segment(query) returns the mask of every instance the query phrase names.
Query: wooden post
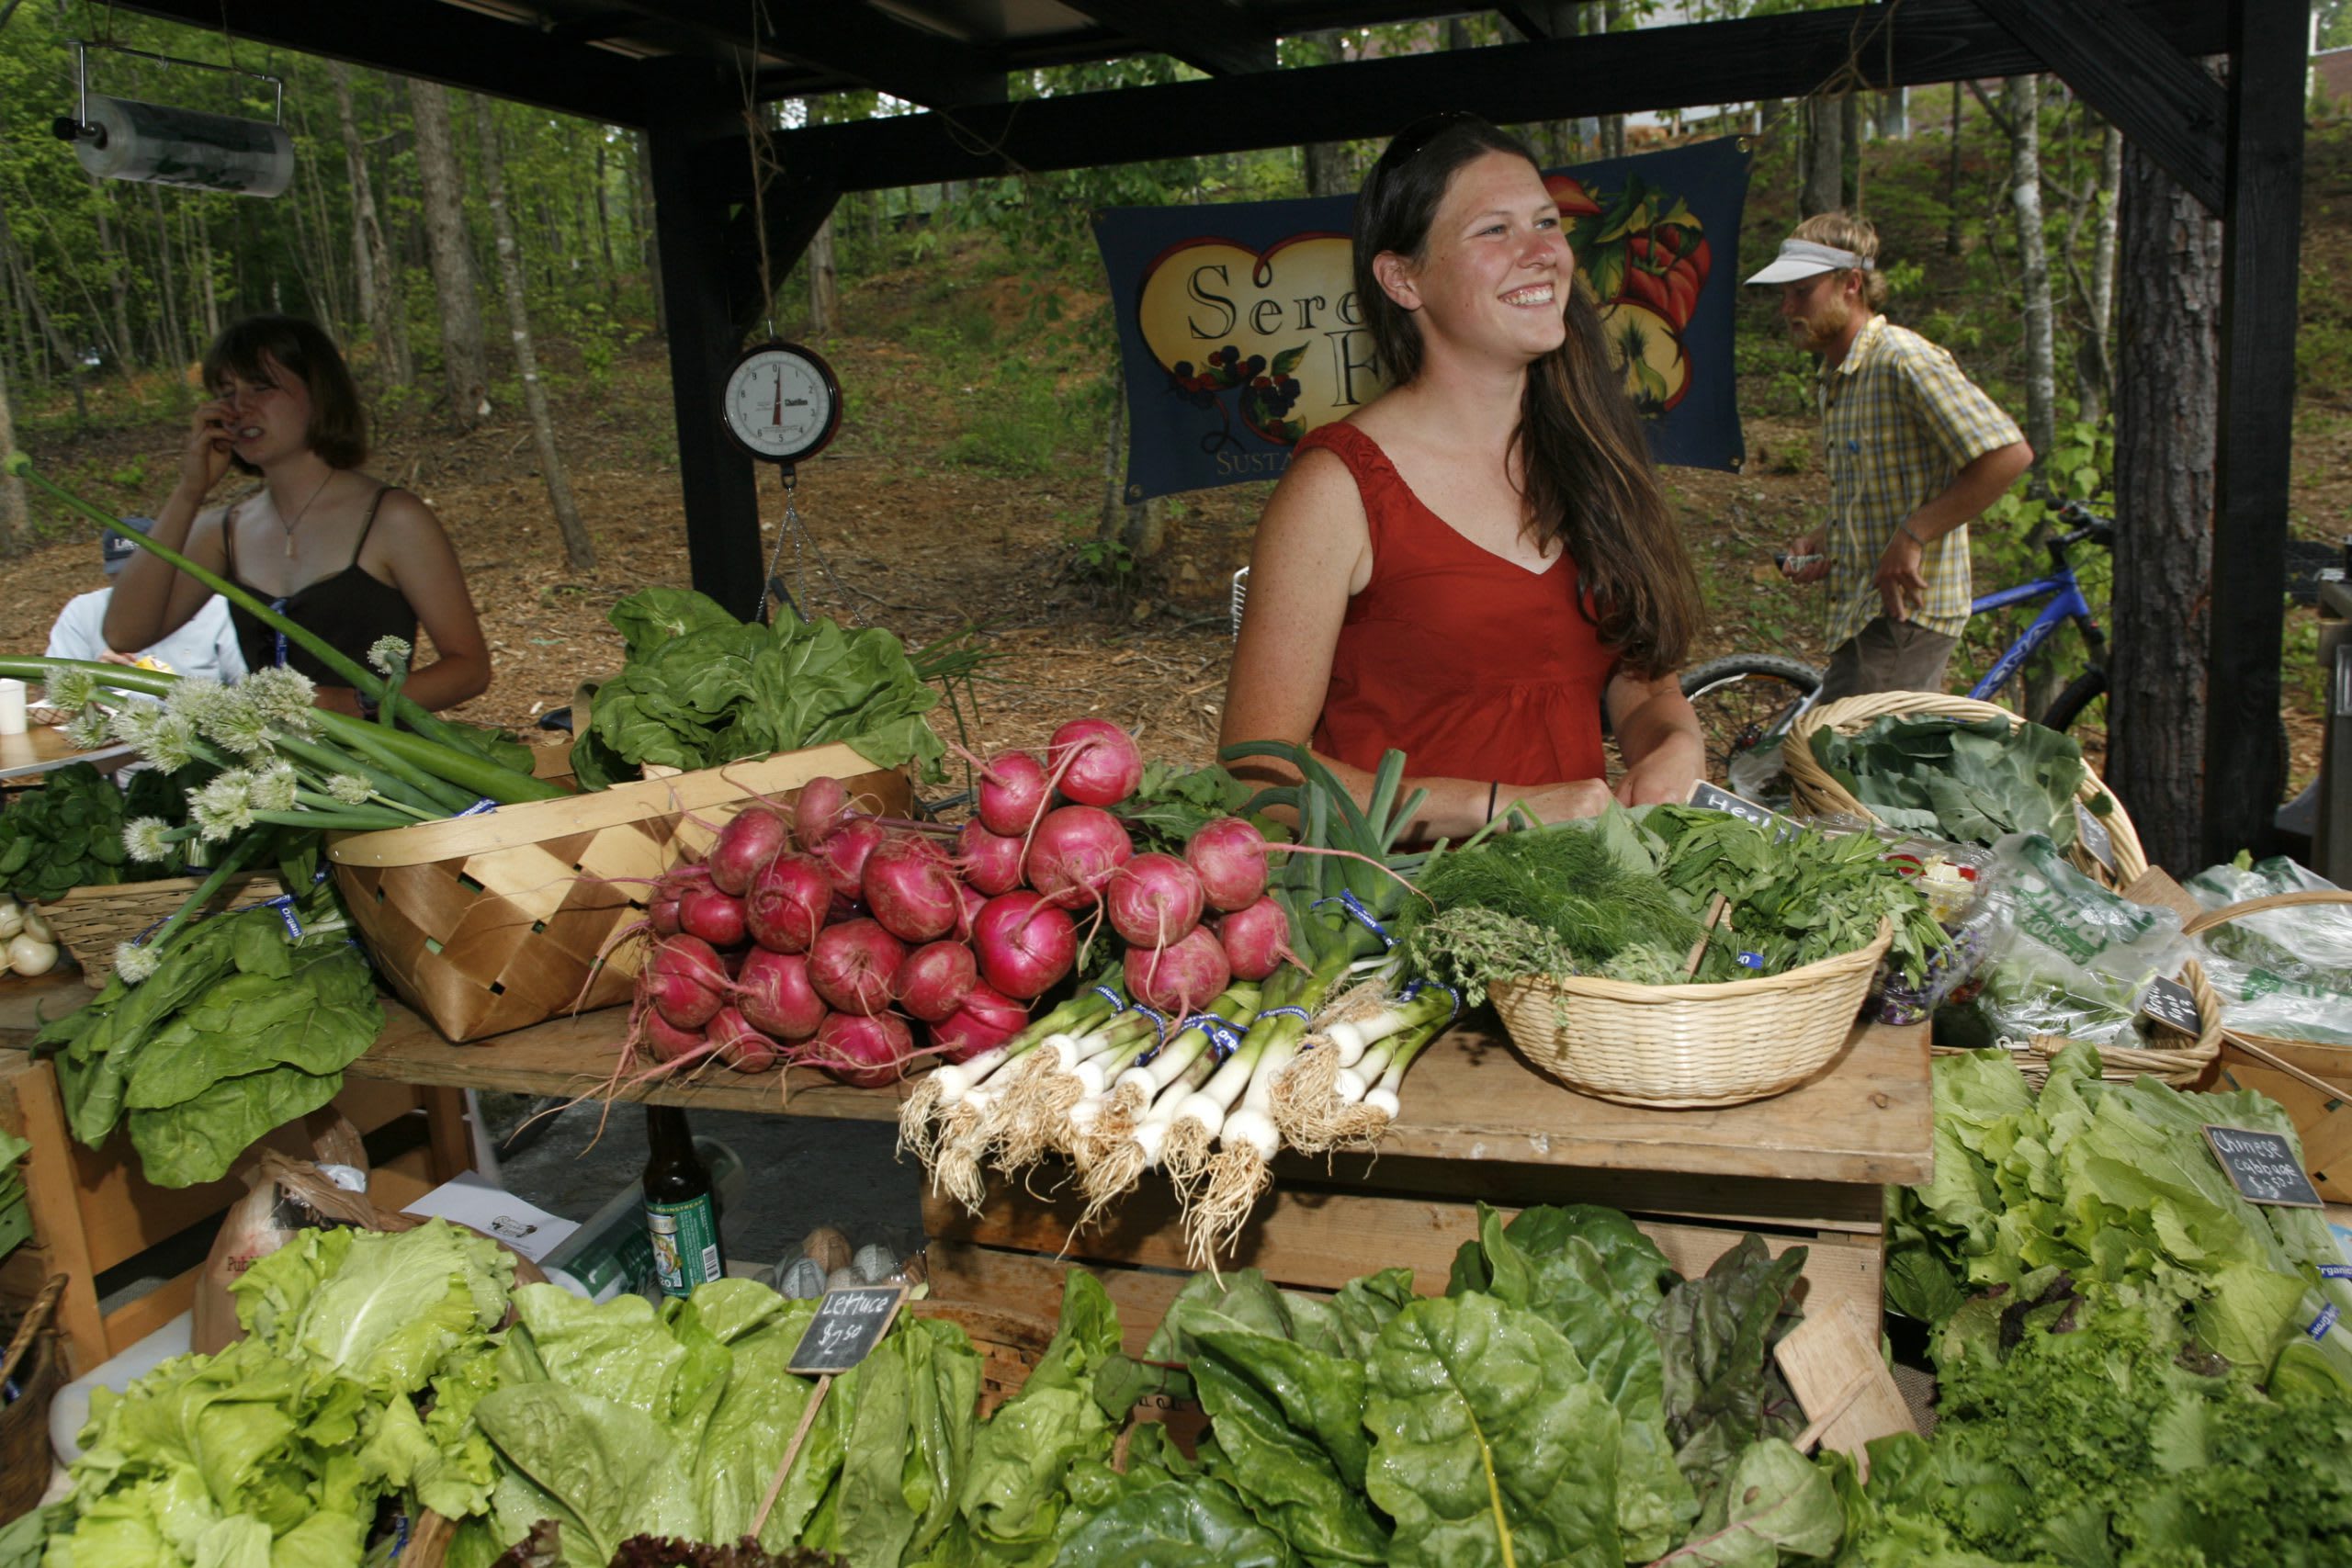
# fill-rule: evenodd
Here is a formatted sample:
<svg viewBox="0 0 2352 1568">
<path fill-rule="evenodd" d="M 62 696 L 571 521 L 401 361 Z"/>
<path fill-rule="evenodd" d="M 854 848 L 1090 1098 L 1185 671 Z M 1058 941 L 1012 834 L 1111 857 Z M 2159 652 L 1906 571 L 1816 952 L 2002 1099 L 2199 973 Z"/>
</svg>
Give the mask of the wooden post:
<svg viewBox="0 0 2352 1568">
<path fill-rule="evenodd" d="M 2209 702 L 2201 852 L 2209 863 L 2249 846 L 2263 853 L 2270 840 L 2285 769 L 2278 744 L 2300 262 L 2301 196 L 2308 20 L 2302 0 L 2233 0 L 2229 8 L 2231 56 L 2225 185 L 2218 483 L 2208 660 Z"/>
</svg>

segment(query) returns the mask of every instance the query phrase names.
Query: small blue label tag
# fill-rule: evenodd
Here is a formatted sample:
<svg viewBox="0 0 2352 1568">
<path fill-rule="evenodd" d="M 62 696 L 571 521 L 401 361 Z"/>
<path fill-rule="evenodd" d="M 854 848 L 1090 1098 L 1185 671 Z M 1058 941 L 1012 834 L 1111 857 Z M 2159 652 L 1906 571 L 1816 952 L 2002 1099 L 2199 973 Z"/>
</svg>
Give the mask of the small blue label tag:
<svg viewBox="0 0 2352 1568">
<path fill-rule="evenodd" d="M 2309 1337 L 2315 1341 L 2324 1339 L 2338 1319 L 2340 1314 L 2337 1306 L 2331 1303 L 2315 1317 L 2306 1330 Z"/>
</svg>

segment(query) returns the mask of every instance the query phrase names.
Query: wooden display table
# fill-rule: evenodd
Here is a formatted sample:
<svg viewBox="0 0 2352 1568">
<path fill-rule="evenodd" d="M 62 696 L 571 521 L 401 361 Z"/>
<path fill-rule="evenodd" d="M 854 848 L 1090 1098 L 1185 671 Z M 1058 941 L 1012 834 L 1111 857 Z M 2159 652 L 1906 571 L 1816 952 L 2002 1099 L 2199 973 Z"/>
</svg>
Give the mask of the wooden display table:
<svg viewBox="0 0 2352 1568">
<path fill-rule="evenodd" d="M 1390 1130 L 1376 1158 L 1352 1155 L 1326 1163 L 1286 1156 L 1228 1266 L 1259 1268 L 1282 1285 L 1324 1291 L 1378 1268 L 1408 1264 L 1423 1292 L 1442 1291 L 1455 1248 L 1475 1234 L 1476 1204 L 1601 1203 L 1632 1213 L 1685 1274 L 1698 1273 L 1749 1229 L 1778 1250 L 1807 1245 L 1810 1299 L 1817 1309 L 1853 1300 L 1876 1322 L 1882 1277 L 1882 1186 L 1922 1182 L 1932 1173 L 1928 1030 L 1859 1026 L 1839 1055 L 1804 1086 L 1775 1098 L 1724 1110 L 1646 1111 L 1581 1096 L 1528 1066 L 1485 1013 L 1432 1043 L 1406 1079 L 1404 1118 Z M 1052 1318 L 1067 1266 L 1081 1262 L 1101 1271 L 1137 1348 L 1189 1272 L 1165 1179 L 1152 1175 L 1099 1230 L 1069 1242 L 1076 1208 L 1064 1199 L 997 1190 L 978 1217 L 933 1194 L 924 1199 L 933 1283 L 941 1296 Z M 560 1020 L 469 1046 L 450 1046 L 407 1010 L 387 1003 L 388 1026 L 375 1048 L 347 1070 L 351 1077 L 560 1096 L 600 1091 L 627 1018 L 619 1010 Z M 688 1082 L 633 1086 L 623 1097 L 695 1108 L 893 1122 L 904 1091 L 847 1089 L 810 1070 L 746 1077 L 714 1068 Z"/>
<path fill-rule="evenodd" d="M 127 745 L 112 745 L 86 751 L 74 746 L 60 728 L 36 724 L 20 735 L 0 736 L 0 785 L 17 787 L 40 784 L 47 773 L 78 761 L 87 761 L 105 773 L 136 758 L 133 748 Z"/>
</svg>

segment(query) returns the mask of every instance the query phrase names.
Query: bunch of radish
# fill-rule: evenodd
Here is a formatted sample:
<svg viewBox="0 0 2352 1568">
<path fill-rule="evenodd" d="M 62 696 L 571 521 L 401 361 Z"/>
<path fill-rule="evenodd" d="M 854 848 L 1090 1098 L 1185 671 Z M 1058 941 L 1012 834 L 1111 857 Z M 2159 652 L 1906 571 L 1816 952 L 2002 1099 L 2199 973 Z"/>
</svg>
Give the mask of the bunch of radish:
<svg viewBox="0 0 2352 1568">
<path fill-rule="evenodd" d="M 1051 1031 L 1025 1032 L 1033 1004 L 1069 977 L 1083 942 L 1105 920 L 1125 945 L 1124 968 L 1132 998 L 1178 1015 L 1219 995 L 1237 974 L 1263 976 L 1280 962 L 1285 946 L 1280 909 L 1265 900 L 1265 841 L 1247 823 L 1228 822 L 1195 855 L 1136 854 L 1125 826 L 1110 811 L 1135 793 L 1144 763 L 1131 738 L 1107 720 L 1077 719 L 1057 729 L 1043 759 L 1012 750 L 981 760 L 977 816 L 959 829 L 883 818 L 859 808 L 837 779 L 811 779 L 789 806 L 755 800 L 725 824 L 703 861 L 679 866 L 656 882 L 646 921 L 655 944 L 639 966 L 632 1036 L 668 1075 L 712 1061 L 748 1074 L 801 1063 L 858 1087 L 888 1087 L 928 1055 L 954 1064 Z"/>
</svg>

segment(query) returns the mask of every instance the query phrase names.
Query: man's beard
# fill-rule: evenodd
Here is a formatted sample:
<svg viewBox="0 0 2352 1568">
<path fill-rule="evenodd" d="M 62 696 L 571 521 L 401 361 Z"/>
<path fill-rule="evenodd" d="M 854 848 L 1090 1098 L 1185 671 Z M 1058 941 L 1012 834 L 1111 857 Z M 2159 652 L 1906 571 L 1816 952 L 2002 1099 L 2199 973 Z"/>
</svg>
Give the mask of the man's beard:
<svg viewBox="0 0 2352 1568">
<path fill-rule="evenodd" d="M 1792 317 L 1789 321 L 1790 329 L 1800 347 L 1811 352 L 1825 352 L 1838 340 L 1853 318 L 1853 305 L 1841 297 L 1831 300 L 1814 312 Z"/>
</svg>

